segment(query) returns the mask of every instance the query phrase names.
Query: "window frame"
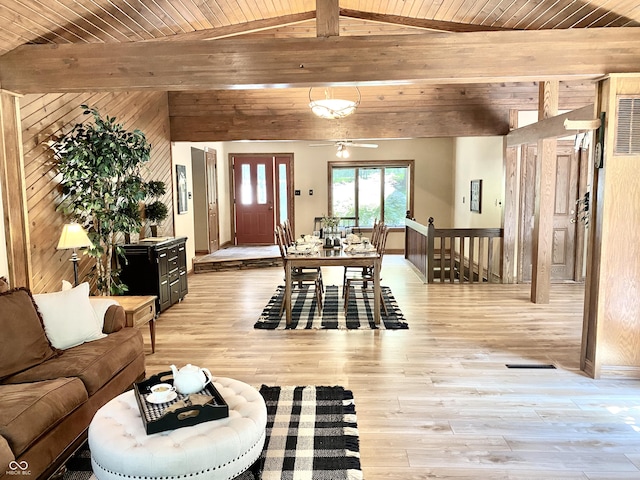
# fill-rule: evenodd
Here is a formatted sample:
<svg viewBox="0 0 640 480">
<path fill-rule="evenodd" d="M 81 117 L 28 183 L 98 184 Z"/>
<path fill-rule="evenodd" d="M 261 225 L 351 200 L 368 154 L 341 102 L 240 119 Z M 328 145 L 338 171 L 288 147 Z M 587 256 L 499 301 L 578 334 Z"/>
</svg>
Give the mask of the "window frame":
<svg viewBox="0 0 640 480">
<path fill-rule="evenodd" d="M 408 186 L 408 204 L 409 216 L 413 217 L 414 205 L 414 184 L 415 160 L 378 160 L 360 161 L 339 160 L 335 161 L 329 161 L 327 170 L 328 174 L 328 209 L 329 215 L 333 215 L 333 168 L 352 168 L 356 169 L 356 180 L 358 179 L 358 168 L 393 168 L 404 167 L 408 168 L 409 179 Z M 359 187 L 356 181 L 355 202 L 359 205 Z M 381 190 L 381 209 L 384 216 L 384 190 Z M 391 231 L 404 231 L 405 226 L 390 227 Z M 372 227 L 360 227 L 359 223 L 359 219 L 357 219 L 358 228 L 365 229 L 369 229 Z"/>
</svg>

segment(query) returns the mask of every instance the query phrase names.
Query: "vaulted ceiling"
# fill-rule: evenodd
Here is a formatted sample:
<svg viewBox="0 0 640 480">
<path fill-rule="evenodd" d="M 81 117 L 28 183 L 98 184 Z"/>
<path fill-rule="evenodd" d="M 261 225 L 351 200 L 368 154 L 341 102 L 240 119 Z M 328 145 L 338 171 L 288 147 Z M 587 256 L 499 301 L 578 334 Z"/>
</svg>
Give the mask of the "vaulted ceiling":
<svg viewBox="0 0 640 480">
<path fill-rule="evenodd" d="M 477 135 L 506 134 L 510 110 L 537 108 L 537 80 L 552 78 L 561 79 L 560 109 L 576 109 L 593 102 L 593 78 L 613 70 L 640 69 L 638 48 L 630 48 L 640 28 L 640 4 L 635 0 L 365 0 L 301 0 L 2 0 L 0 8 L 0 87 L 21 93 L 139 89 L 169 90 L 173 140 L 293 139 L 346 138 L 388 138 L 453 135 L 453 124 L 458 134 Z M 363 100 L 356 114 L 337 123 L 312 119 L 307 106 L 310 85 L 359 85 Z"/>
<path fill-rule="evenodd" d="M 2 0 L 0 7 L 0 54 L 26 43 L 102 43 L 131 42 L 175 37 L 185 33 L 210 31 L 216 37 L 218 29 L 225 36 L 251 32 L 255 35 L 286 37 L 315 36 L 316 0 L 10 0 Z M 339 5 L 347 15 L 340 19 L 340 35 L 383 35 L 403 33 L 422 33 L 425 28 L 449 31 L 467 31 L 475 29 L 556 29 L 640 26 L 640 4 L 635 0 L 593 0 L 587 1 L 565 0 L 446 0 L 433 1 L 413 0 L 340 0 Z"/>
</svg>

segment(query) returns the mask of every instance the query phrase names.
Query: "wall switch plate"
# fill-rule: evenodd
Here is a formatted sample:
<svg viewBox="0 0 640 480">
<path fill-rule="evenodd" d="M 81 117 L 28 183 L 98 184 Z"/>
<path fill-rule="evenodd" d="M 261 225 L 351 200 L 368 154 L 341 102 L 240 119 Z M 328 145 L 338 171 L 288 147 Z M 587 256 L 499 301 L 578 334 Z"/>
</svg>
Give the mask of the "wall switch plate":
<svg viewBox="0 0 640 480">
<path fill-rule="evenodd" d="M 301 195 L 301 191 L 299 190 L 294 190 L 294 194 L 295 196 L 299 196 Z"/>
<path fill-rule="evenodd" d="M 312 196 L 313 194 L 313 189 L 309 189 L 309 195 Z"/>
</svg>

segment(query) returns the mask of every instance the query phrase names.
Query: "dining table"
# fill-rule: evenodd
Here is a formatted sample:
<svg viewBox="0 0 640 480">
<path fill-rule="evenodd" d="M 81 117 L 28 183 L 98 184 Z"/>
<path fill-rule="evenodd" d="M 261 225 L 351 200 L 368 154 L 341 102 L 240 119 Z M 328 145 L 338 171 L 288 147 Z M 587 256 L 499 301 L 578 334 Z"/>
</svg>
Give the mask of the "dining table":
<svg viewBox="0 0 640 480">
<path fill-rule="evenodd" d="M 284 260 L 285 266 L 285 300 L 286 325 L 290 326 L 292 318 L 292 272 L 297 268 L 310 268 L 334 266 L 372 268 L 373 274 L 374 321 L 375 325 L 380 325 L 381 295 L 380 277 L 381 263 L 381 257 L 373 245 L 352 245 L 341 242 L 339 246 L 325 247 L 320 243 L 312 240 L 288 247 Z"/>
</svg>

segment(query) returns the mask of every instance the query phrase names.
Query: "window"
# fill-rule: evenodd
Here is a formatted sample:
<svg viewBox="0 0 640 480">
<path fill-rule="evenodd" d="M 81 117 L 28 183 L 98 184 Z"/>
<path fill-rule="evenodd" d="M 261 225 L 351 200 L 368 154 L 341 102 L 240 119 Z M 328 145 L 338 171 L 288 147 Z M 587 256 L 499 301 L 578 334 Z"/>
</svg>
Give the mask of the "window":
<svg viewBox="0 0 640 480">
<path fill-rule="evenodd" d="M 404 227 L 404 221 L 407 211 L 412 211 L 413 199 L 413 187 L 412 182 L 414 161 L 394 161 L 382 162 L 376 161 L 359 163 L 339 162 L 329 162 L 329 210 L 331 215 L 341 217 L 357 217 L 356 225 L 363 227 L 372 227 L 376 219 L 382 220 L 391 227 Z"/>
</svg>

